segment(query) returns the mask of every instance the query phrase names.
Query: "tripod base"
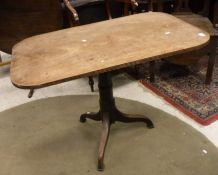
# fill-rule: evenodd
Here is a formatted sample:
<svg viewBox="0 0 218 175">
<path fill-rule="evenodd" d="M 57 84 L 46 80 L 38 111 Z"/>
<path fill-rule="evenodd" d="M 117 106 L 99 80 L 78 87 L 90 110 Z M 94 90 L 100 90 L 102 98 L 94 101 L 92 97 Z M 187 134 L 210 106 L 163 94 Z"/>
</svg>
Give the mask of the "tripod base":
<svg viewBox="0 0 218 175">
<path fill-rule="evenodd" d="M 102 121 L 103 126 L 102 130 L 100 143 L 99 147 L 98 158 L 98 169 L 99 171 L 103 171 L 104 170 L 104 166 L 103 162 L 105 150 L 107 143 L 109 135 L 110 130 L 110 126 L 112 123 L 110 119 L 111 117 L 112 119 L 111 115 L 116 116 L 116 121 L 127 123 L 138 122 L 144 122 L 147 126 L 149 128 L 154 128 L 154 126 L 151 120 L 141 115 L 134 115 L 124 114 L 117 110 L 115 110 L 112 114 L 108 112 L 100 113 L 102 112 L 94 113 L 88 113 L 81 115 L 80 120 L 82 122 L 86 122 L 87 117 L 89 119 L 91 119 L 97 121 Z M 114 120 L 113 123 L 115 122 Z"/>
<path fill-rule="evenodd" d="M 144 122 L 148 128 L 154 128 L 152 121 L 148 118 L 141 115 L 133 115 L 125 114 L 121 112 L 117 109 L 115 105 L 115 101 L 113 97 L 112 88 L 112 84 L 111 79 L 109 73 L 99 74 L 99 83 L 100 103 L 100 111 L 96 113 L 89 112 L 82 115 L 81 116 L 79 121 L 83 123 L 86 122 L 86 119 L 91 119 L 97 121 L 102 121 L 103 126 L 101 136 L 98 155 L 98 170 L 103 172 L 104 168 L 103 160 L 104 158 L 105 150 L 107 143 L 109 135 L 110 129 L 111 124 L 115 123 L 116 121 L 121 122 L 127 123 L 138 122 Z"/>
</svg>

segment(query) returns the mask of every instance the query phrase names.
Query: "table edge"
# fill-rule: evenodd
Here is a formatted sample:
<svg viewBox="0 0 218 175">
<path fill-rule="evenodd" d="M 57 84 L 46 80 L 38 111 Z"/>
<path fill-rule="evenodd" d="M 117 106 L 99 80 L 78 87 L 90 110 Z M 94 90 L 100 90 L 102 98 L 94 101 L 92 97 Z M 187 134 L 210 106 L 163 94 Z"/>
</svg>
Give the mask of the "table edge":
<svg viewBox="0 0 218 175">
<path fill-rule="evenodd" d="M 209 37 L 207 42 L 204 43 L 196 46 L 178 51 L 171 52 L 169 53 L 163 54 L 148 58 L 137 61 L 129 62 L 130 63 L 125 63 L 115 67 L 116 68 L 109 68 L 102 70 L 95 71 L 82 74 L 77 76 L 69 77 L 51 82 L 39 84 L 37 85 L 21 85 L 15 81 L 14 82 L 12 76 L 9 77 L 11 77 L 11 81 L 14 86 L 21 89 L 38 89 L 48 87 L 54 85 L 55 85 L 73 80 L 84 77 L 93 76 L 95 76 L 99 74 L 116 70 L 127 67 L 132 66 L 139 64 L 145 63 L 151 61 L 156 60 L 167 57 L 182 54 L 180 53 L 185 53 L 203 48 L 204 46 L 208 45 L 209 41 L 210 41 L 210 37 Z M 13 60 L 12 63 L 13 65 Z"/>
</svg>

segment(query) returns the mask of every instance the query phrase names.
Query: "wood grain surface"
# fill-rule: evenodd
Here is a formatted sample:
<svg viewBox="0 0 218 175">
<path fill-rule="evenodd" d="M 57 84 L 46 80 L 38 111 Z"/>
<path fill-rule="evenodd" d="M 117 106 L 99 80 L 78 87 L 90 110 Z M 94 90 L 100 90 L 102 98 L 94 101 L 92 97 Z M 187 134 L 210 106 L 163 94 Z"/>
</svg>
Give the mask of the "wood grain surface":
<svg viewBox="0 0 218 175">
<path fill-rule="evenodd" d="M 218 35 L 217 34 L 217 32 L 212 23 L 207 17 L 204 17 L 200 15 L 194 14 L 177 14 L 177 15 L 175 14 L 176 17 L 180 19 L 185 21 L 186 22 L 198 27 L 210 34 L 212 36 Z"/>
<path fill-rule="evenodd" d="M 149 12 L 110 20 L 106 21 L 59 31 L 32 37 L 24 40 L 15 46 L 12 53 L 11 76 L 12 83 L 19 88 L 39 88 L 67 81 L 81 77 L 93 75 L 153 60 L 197 49 L 208 43 L 210 37 L 208 33 L 177 18 L 165 13 Z"/>
</svg>

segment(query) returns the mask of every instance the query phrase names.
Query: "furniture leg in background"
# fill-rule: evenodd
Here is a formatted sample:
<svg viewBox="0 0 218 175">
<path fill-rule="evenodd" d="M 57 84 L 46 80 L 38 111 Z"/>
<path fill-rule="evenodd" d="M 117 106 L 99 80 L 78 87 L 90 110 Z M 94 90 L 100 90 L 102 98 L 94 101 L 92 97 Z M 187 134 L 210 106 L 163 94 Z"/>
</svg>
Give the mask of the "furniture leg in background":
<svg viewBox="0 0 218 175">
<path fill-rule="evenodd" d="M 209 44 L 199 51 L 202 55 L 198 55 L 190 53 L 182 54 L 177 57 L 166 59 L 171 63 L 172 63 L 176 65 L 181 65 L 185 66 L 193 64 L 197 64 L 196 63 L 198 59 L 205 55 L 209 55 L 209 57 L 207 71 L 205 80 L 205 84 L 209 85 L 212 81 L 213 69 L 215 63 L 217 39 L 217 32 L 210 20 L 206 16 L 208 15 L 209 11 L 209 1 L 204 1 L 204 5 L 202 10 L 197 14 L 192 12 L 190 7 L 189 9 L 189 4 L 190 0 L 178 0 L 178 2 L 174 16 L 193 25 L 202 29 L 202 31 L 207 31 L 210 35 L 211 38 Z"/>
<path fill-rule="evenodd" d="M 216 0 L 214 5 L 213 16 L 213 23 L 216 28 L 218 28 L 218 0 Z"/>
<path fill-rule="evenodd" d="M 216 36 L 211 37 L 210 42 L 208 46 L 209 48 L 210 46 L 209 50 L 208 59 L 208 64 L 206 76 L 205 84 L 210 84 L 212 80 L 214 66 L 216 57 L 216 51 L 218 39 L 218 35 Z"/>
<path fill-rule="evenodd" d="M 213 12 L 213 23 L 216 29 L 218 30 L 218 0 L 215 0 L 215 2 Z M 217 41 L 217 46 L 216 51 L 218 55 L 218 43 Z"/>
<path fill-rule="evenodd" d="M 87 77 L 89 78 L 89 84 L 92 92 L 94 92 L 94 80 L 92 76 Z"/>
<path fill-rule="evenodd" d="M 149 64 L 149 78 L 150 82 L 154 82 L 155 80 L 155 61 L 150 61 Z"/>
</svg>

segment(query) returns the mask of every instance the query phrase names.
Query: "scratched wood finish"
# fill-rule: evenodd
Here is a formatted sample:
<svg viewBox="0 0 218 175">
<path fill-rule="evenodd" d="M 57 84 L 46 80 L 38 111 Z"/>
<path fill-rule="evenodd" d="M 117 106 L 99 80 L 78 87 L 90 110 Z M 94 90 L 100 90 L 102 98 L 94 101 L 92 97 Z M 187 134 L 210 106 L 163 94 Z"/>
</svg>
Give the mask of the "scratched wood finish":
<svg viewBox="0 0 218 175">
<path fill-rule="evenodd" d="M 209 35 L 200 29 L 193 26 L 179 19 L 168 14 L 162 13 L 149 12 L 149 13 L 133 15 L 97 23 L 59 31 L 32 37 L 21 42 L 13 48 L 11 70 L 11 80 L 14 85 L 21 88 L 39 88 L 67 81 L 84 76 L 89 76 L 145 62 L 147 61 L 159 59 L 163 57 L 170 56 L 199 48 L 206 44 L 209 39 Z M 205 36 L 198 36 L 202 31 Z"/>
</svg>

